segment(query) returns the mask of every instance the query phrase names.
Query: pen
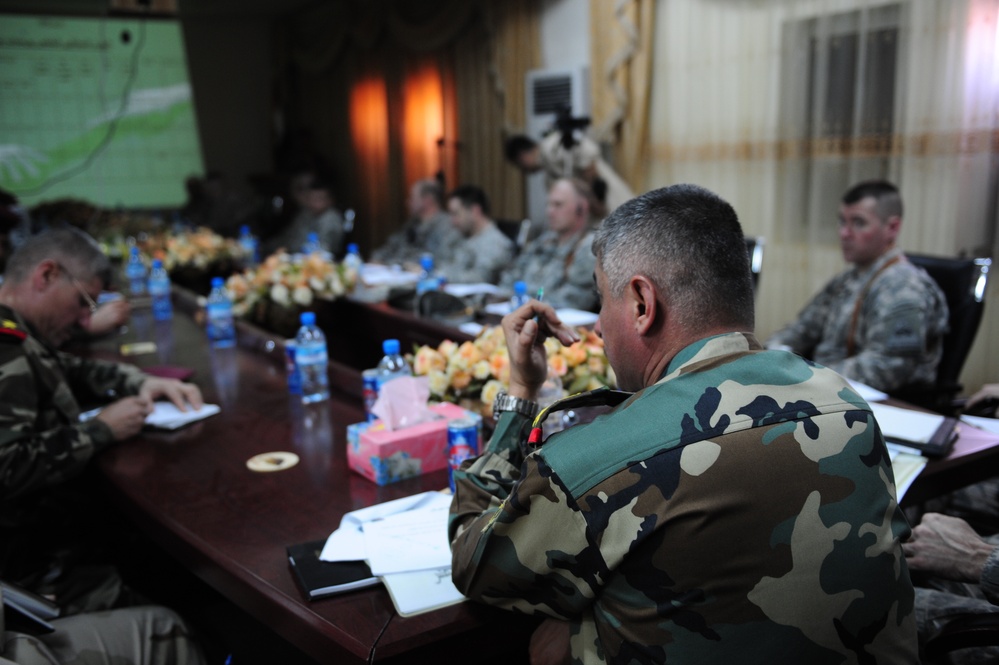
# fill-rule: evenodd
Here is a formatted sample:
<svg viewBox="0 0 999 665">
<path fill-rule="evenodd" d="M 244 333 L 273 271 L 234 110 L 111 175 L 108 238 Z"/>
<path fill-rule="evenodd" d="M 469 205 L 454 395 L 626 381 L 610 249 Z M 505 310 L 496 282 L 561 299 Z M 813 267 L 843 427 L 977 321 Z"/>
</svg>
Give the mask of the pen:
<svg viewBox="0 0 999 665">
<path fill-rule="evenodd" d="M 542 321 L 540 315 L 536 314 L 534 319 L 539 329 L 543 336 L 542 339 L 550 335 L 550 331 L 549 331 L 546 323 Z M 543 302 L 544 292 L 544 286 L 538 288 L 535 299 L 539 302 Z"/>
</svg>

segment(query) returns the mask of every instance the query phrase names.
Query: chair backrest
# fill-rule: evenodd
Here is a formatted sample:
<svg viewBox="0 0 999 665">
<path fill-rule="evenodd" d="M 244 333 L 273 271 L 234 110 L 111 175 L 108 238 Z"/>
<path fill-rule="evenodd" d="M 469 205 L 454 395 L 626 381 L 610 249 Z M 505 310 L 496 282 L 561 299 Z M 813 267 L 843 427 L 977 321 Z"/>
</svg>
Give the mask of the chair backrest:
<svg viewBox="0 0 999 665">
<path fill-rule="evenodd" d="M 474 313 L 470 307 L 460 298 L 445 291 L 433 290 L 418 295 L 416 308 L 418 316 L 453 322 L 458 322 L 472 319 Z"/>
<path fill-rule="evenodd" d="M 959 376 L 976 335 L 983 314 L 985 290 L 992 260 L 987 258 L 954 258 L 917 254 L 906 254 L 909 261 L 925 270 L 936 282 L 945 296 L 949 311 L 949 328 L 943 340 L 943 353 L 937 373 L 936 388 L 952 392 L 954 397 L 960 390 Z"/>
<path fill-rule="evenodd" d="M 762 236 L 751 237 L 747 236 L 745 240 L 750 263 L 751 275 L 754 292 L 756 291 L 760 275 L 762 270 L 763 254 L 765 246 L 765 238 Z"/>
</svg>

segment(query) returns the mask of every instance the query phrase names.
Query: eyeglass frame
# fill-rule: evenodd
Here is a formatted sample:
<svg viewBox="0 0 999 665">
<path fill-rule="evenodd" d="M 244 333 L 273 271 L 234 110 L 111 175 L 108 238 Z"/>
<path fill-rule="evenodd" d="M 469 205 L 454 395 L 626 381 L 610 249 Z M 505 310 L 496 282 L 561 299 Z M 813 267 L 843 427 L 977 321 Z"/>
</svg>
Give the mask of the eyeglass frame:
<svg viewBox="0 0 999 665">
<path fill-rule="evenodd" d="M 91 314 L 92 315 L 96 313 L 98 308 L 98 304 L 93 298 L 85 289 L 82 284 L 63 264 L 56 262 L 55 264 L 70 280 L 81 296 L 85 299 L 86 307 L 88 307 Z"/>
</svg>

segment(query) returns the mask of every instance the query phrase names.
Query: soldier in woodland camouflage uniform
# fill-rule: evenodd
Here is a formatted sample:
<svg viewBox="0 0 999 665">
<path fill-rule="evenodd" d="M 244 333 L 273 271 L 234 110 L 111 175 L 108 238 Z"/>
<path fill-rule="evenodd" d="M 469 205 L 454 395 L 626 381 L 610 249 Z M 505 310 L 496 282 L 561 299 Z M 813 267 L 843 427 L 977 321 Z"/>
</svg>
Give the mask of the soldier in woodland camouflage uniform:
<svg viewBox="0 0 999 665">
<path fill-rule="evenodd" d="M 432 254 L 436 265 L 446 263 L 451 260 L 454 246 L 461 240 L 461 236 L 453 226 L 449 215 L 442 208 L 442 194 L 440 185 L 434 180 L 427 179 L 414 182 L 410 193 L 409 206 L 412 216 L 401 229 L 392 234 L 384 244 L 372 253 L 372 260 L 383 263 L 418 264 L 422 255 L 428 253 Z"/>
<path fill-rule="evenodd" d="M 510 268 L 504 271 L 499 286 L 512 290 L 514 282 L 521 280 L 526 281 L 530 293 L 544 287 L 544 299 L 556 308 L 570 307 L 585 310 L 594 310 L 596 302 L 592 279 L 595 262 L 591 247 L 593 235 L 589 229 L 590 219 L 590 194 L 587 185 L 580 180 L 559 179 L 552 185 L 548 195 L 547 211 L 549 230 L 529 243 Z"/>
<path fill-rule="evenodd" d="M 948 312 L 945 298 L 937 285 L 922 269 L 910 264 L 895 243 L 902 224 L 902 204 L 897 189 L 888 182 L 872 181 L 856 185 L 845 194 L 840 207 L 840 240 L 844 258 L 854 266 L 837 276 L 804 308 L 796 321 L 778 332 L 767 341 L 768 348 L 783 348 L 810 358 L 850 378 L 884 391 L 892 391 L 908 386 L 933 384 L 942 351 L 942 338 L 947 328 Z"/>
<path fill-rule="evenodd" d="M 173 612 L 160 606 L 120 607 L 125 600 L 116 575 L 95 579 L 88 568 L 86 579 L 67 566 L 64 552 L 73 552 L 77 544 L 63 541 L 61 526 L 79 506 L 57 502 L 57 486 L 79 474 L 90 459 L 102 449 L 139 431 L 156 398 L 166 397 L 182 408 L 202 405 L 198 387 L 146 375 L 129 366 L 78 359 L 55 350 L 80 326 L 85 324 L 96 307 L 94 302 L 109 271 L 109 263 L 91 238 L 70 227 L 33 236 L 10 258 L 0 293 L 0 553 L 0 578 L 55 596 L 65 616 L 54 621 L 56 632 L 38 638 L 7 630 L 0 635 L 0 662 L 33 663 L 91 662 L 140 663 L 202 663 L 201 651 L 188 637 L 182 620 Z M 81 424 L 79 400 L 106 402 L 119 395 L 94 419 Z M 78 587 L 95 582 L 95 586 L 82 590 Z M 107 658 L 98 662 L 97 653 Z"/>
<path fill-rule="evenodd" d="M 615 663 L 918 663 L 912 587 L 899 543 L 910 531 L 898 506 L 888 453 L 869 407 L 839 375 L 785 352 L 765 351 L 753 336 L 753 296 L 742 230 L 730 205 L 700 187 L 680 185 L 638 196 L 607 218 L 595 235 L 596 279 L 602 305 L 597 328 L 622 389 L 637 391 L 607 415 L 555 434 L 542 444 L 537 427 L 548 411 L 531 423 L 535 397 L 548 372 L 537 318 L 565 345 L 576 338 L 548 305 L 532 301 L 503 319 L 511 364 L 510 391 L 496 399 L 497 427 L 484 453 L 458 470 L 450 520 L 455 584 L 467 595 L 482 602 L 547 617 L 532 639 L 532 662 Z"/>
</svg>

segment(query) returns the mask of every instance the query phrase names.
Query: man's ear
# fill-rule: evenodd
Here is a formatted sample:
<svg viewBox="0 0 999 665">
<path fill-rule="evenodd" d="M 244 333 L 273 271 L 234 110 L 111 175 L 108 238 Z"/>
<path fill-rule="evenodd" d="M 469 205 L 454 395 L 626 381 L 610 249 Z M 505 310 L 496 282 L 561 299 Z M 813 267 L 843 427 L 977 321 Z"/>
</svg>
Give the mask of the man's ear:
<svg viewBox="0 0 999 665">
<path fill-rule="evenodd" d="M 636 333 L 640 335 L 646 335 L 651 331 L 661 313 L 659 310 L 655 285 L 646 276 L 638 274 L 630 279 L 626 289 L 626 295 L 629 299 L 629 304 Z"/>
<path fill-rule="evenodd" d="M 53 259 L 45 259 L 36 265 L 32 271 L 30 280 L 33 290 L 40 292 L 46 290 L 50 284 L 54 283 L 55 279 L 59 277 L 60 271 L 58 264 Z"/>
<path fill-rule="evenodd" d="M 891 234 L 892 240 L 895 240 L 900 232 L 902 221 L 901 217 L 897 215 L 892 215 L 886 220 L 885 224 Z"/>
</svg>

